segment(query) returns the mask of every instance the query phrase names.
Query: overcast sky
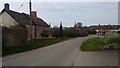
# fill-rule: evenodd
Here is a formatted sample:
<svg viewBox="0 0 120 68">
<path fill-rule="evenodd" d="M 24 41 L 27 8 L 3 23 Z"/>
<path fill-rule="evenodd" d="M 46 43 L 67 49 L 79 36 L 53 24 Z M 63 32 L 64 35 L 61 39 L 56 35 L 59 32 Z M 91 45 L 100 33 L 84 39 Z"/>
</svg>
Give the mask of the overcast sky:
<svg viewBox="0 0 120 68">
<path fill-rule="evenodd" d="M 90 0 L 84 0 L 84 2 L 83 2 L 80 0 L 51 0 L 53 1 L 47 0 L 34 0 L 34 3 L 33 0 L 32 1 L 32 10 L 37 11 L 38 17 L 42 18 L 44 20 L 49 24 L 50 22 L 52 25 L 53 26 L 59 26 L 59 24 L 62 20 L 64 26 L 73 26 L 75 21 L 77 21 L 83 23 L 83 25 L 90 25 L 107 24 L 118 24 L 118 1 L 120 0 L 91 0 L 91 3 Z M 4 1 L 0 1 L 0 12 L 4 7 L 4 3 L 9 3 L 10 5 L 10 9 L 15 11 L 20 12 L 29 13 L 29 10 L 28 7 L 29 9 L 28 5 L 29 6 L 27 1 L 30 1 L 28 0 L 20 0 L 16 2 L 13 1 L 15 0 L 8 0 L 10 1 L 5 0 Z M 23 4 L 23 5 L 21 8 L 20 5 Z"/>
</svg>

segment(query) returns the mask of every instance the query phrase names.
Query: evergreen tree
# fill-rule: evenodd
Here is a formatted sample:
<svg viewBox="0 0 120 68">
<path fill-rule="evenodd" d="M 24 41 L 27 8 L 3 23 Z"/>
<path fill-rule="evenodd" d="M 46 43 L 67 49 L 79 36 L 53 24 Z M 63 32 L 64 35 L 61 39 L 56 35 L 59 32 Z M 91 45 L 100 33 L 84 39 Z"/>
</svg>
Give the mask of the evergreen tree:
<svg viewBox="0 0 120 68">
<path fill-rule="evenodd" d="M 62 21 L 60 24 L 60 37 L 63 37 L 63 30 Z"/>
</svg>

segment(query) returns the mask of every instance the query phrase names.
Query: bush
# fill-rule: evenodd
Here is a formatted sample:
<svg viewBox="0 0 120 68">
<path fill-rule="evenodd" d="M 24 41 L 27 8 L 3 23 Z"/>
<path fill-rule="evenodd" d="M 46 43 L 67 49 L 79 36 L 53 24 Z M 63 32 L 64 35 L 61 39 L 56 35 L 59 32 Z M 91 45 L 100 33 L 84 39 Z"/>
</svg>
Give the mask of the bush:
<svg viewBox="0 0 120 68">
<path fill-rule="evenodd" d="M 81 28 L 77 30 L 78 29 L 72 28 L 68 28 L 64 29 L 64 34 L 63 32 L 64 36 L 69 37 L 83 37 L 88 36 L 88 32 L 84 29 Z"/>
<path fill-rule="evenodd" d="M 55 27 L 51 29 L 53 30 L 52 31 L 53 37 L 60 37 L 59 31 L 59 27 Z"/>
<path fill-rule="evenodd" d="M 79 31 L 79 37 L 83 37 L 88 36 L 88 32 L 84 29 L 83 29 Z"/>
<path fill-rule="evenodd" d="M 107 50 L 120 49 L 120 44 L 119 46 L 120 42 L 120 37 L 118 33 L 112 32 L 110 32 L 106 34 L 105 37 L 101 37 L 93 38 L 87 40 L 83 42 L 80 48 L 82 51 L 94 51 L 103 50 Z"/>
<path fill-rule="evenodd" d="M 105 37 L 105 41 L 106 45 L 111 44 L 119 44 L 120 42 L 120 36 L 119 38 L 118 33 L 112 32 L 108 32 L 110 33 L 107 33 Z"/>
<path fill-rule="evenodd" d="M 41 32 L 41 36 L 44 37 L 48 37 L 50 35 L 50 31 L 48 30 L 44 30 L 42 34 Z"/>
<path fill-rule="evenodd" d="M 65 30 L 64 28 L 63 35 L 66 37 L 76 37 L 78 33 L 76 33 L 78 32 L 74 30 L 76 29 L 70 28 L 66 28 Z"/>
<path fill-rule="evenodd" d="M 108 32 L 105 37 L 105 46 L 102 48 L 105 50 L 118 49 L 120 49 L 120 44 L 119 46 L 120 42 L 120 37 L 118 33 L 112 32 Z"/>
<path fill-rule="evenodd" d="M 91 34 L 96 34 L 96 30 L 94 29 L 88 29 L 88 33 Z"/>
<path fill-rule="evenodd" d="M 67 27 L 63 29 L 62 36 L 65 37 L 83 37 L 88 36 L 88 30 L 87 32 L 86 28 L 80 27 L 82 28 L 69 27 Z M 60 28 L 59 27 L 55 27 L 53 28 L 52 29 L 52 33 L 54 37 L 60 37 Z"/>
</svg>

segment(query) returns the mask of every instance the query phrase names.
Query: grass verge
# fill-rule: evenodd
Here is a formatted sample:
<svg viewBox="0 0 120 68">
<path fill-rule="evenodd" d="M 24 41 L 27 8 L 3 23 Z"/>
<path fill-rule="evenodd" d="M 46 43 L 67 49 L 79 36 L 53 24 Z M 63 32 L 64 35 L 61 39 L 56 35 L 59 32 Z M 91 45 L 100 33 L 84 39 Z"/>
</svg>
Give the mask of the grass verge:
<svg viewBox="0 0 120 68">
<path fill-rule="evenodd" d="M 105 44 L 104 41 L 104 39 L 99 37 L 95 37 L 97 38 L 91 38 L 83 42 L 80 48 L 82 51 L 98 51 L 102 50 Z"/>
<path fill-rule="evenodd" d="M 40 42 L 36 41 L 33 42 L 29 45 L 13 46 L 9 46 L 2 48 L 2 55 L 3 57 L 8 55 L 22 52 L 28 51 L 39 48 L 52 45 L 53 44 L 55 44 L 66 40 L 70 40 L 67 38 L 56 38 L 58 39 L 44 41 Z"/>
</svg>

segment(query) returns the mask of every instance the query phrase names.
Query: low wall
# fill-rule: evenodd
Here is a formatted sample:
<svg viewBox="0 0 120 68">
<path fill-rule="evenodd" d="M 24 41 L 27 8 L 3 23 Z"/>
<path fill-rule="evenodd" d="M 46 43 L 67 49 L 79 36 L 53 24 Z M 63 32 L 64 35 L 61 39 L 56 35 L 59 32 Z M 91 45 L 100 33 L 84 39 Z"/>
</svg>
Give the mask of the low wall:
<svg viewBox="0 0 120 68">
<path fill-rule="evenodd" d="M 51 38 L 44 38 L 34 39 L 31 41 L 38 41 L 41 42 L 42 41 L 53 40 L 57 38 L 53 37 Z"/>
</svg>

